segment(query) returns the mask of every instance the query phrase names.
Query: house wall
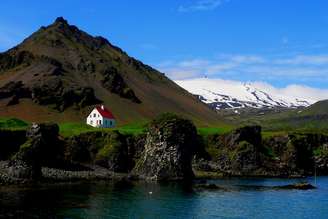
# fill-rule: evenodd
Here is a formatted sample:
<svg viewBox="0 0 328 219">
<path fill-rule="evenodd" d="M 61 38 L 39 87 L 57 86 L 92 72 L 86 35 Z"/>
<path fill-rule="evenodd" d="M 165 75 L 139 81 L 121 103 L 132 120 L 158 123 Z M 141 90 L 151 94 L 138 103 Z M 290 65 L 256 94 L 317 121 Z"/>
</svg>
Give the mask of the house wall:
<svg viewBox="0 0 328 219">
<path fill-rule="evenodd" d="M 110 119 L 104 118 L 103 123 L 103 127 L 106 128 L 110 128 L 115 127 L 116 123 L 114 119 Z"/>
<path fill-rule="evenodd" d="M 102 127 L 103 118 L 100 114 L 95 108 L 88 116 L 87 119 L 87 124 L 94 127 Z M 99 121 L 101 121 L 101 125 L 100 123 Z"/>
<path fill-rule="evenodd" d="M 111 119 L 103 118 L 99 112 L 95 109 L 88 115 L 86 123 L 91 126 L 95 127 L 110 128 L 115 127 L 116 123 L 117 122 L 113 119 Z"/>
</svg>

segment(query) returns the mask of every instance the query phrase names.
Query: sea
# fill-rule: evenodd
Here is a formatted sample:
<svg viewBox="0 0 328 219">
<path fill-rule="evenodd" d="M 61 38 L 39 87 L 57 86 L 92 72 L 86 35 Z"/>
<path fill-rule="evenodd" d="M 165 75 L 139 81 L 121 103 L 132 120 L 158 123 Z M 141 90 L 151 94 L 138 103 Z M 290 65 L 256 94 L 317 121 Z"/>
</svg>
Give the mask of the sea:
<svg viewBox="0 0 328 219">
<path fill-rule="evenodd" d="M 202 218 L 206 219 L 223 218 L 239 219 L 244 218 L 270 218 L 275 219 L 284 218 L 288 219 L 303 218 L 328 219 L 328 177 L 318 177 L 316 178 L 285 179 L 269 178 L 228 178 L 203 181 L 195 181 L 194 184 L 177 182 L 158 183 L 144 182 L 120 183 L 112 181 L 59 183 L 51 184 L 16 186 L 0 186 L 0 218 L 106 218 L 175 219 Z M 318 188 L 311 190 L 278 189 L 274 186 L 281 186 L 307 181 Z M 205 184 L 216 184 L 221 189 L 208 189 L 198 185 Z"/>
</svg>

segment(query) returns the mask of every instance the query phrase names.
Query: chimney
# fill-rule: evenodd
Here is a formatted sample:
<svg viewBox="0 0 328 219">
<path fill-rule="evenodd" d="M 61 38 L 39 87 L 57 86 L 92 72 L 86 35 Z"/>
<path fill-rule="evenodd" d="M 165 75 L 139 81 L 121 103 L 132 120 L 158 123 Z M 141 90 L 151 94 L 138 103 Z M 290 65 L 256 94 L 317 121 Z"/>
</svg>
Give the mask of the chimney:
<svg viewBox="0 0 328 219">
<path fill-rule="evenodd" d="M 101 109 L 104 110 L 104 105 L 101 105 Z"/>
</svg>

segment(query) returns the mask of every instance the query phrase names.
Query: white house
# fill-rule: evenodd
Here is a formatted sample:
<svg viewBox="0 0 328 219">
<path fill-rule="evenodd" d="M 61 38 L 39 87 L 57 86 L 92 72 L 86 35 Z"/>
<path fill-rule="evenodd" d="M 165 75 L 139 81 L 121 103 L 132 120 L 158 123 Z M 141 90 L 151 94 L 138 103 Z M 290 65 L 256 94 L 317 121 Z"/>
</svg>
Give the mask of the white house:
<svg viewBox="0 0 328 219">
<path fill-rule="evenodd" d="M 107 109 L 102 105 L 100 106 L 98 106 L 91 111 L 91 112 L 88 116 L 86 121 L 88 125 L 95 127 L 104 128 L 111 128 L 115 126 L 116 124 L 116 122 L 112 112 Z"/>
</svg>

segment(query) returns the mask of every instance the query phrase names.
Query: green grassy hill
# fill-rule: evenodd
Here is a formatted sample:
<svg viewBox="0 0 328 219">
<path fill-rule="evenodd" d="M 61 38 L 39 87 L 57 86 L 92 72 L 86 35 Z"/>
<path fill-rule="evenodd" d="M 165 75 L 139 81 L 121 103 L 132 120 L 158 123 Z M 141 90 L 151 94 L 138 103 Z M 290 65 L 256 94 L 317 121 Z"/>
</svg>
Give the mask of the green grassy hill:
<svg viewBox="0 0 328 219">
<path fill-rule="evenodd" d="M 230 117 L 230 119 L 233 123 L 242 125 L 247 124 L 257 124 L 263 126 L 264 130 L 269 132 L 286 131 L 294 131 L 317 132 L 323 132 L 328 133 L 328 100 L 323 100 L 325 101 L 320 101 L 306 108 L 302 109 L 292 109 L 280 111 L 273 111 L 262 114 L 252 115 L 247 117 L 245 116 L 238 116 Z"/>
</svg>

